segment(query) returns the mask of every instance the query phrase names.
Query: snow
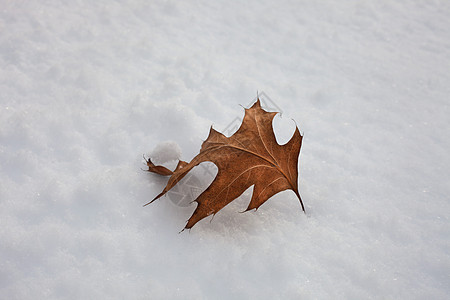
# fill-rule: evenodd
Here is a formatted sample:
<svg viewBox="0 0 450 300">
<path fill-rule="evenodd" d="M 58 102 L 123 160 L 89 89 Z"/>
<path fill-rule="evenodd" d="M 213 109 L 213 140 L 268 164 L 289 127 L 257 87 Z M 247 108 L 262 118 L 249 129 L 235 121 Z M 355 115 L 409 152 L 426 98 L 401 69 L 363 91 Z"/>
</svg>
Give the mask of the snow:
<svg viewBox="0 0 450 300">
<path fill-rule="evenodd" d="M 427 299 L 449 298 L 450 252 L 450 158 L 450 100 L 450 3 L 446 1 L 275 1 L 2 1 L 0 8 L 0 299 Z M 257 90 L 263 91 L 284 113 L 273 121 L 279 141 L 288 141 L 296 123 L 304 137 L 299 166 L 299 188 L 308 213 L 303 213 L 294 193 L 287 191 L 275 195 L 256 212 L 238 213 L 247 207 L 251 190 L 214 216 L 179 234 L 196 205 L 177 205 L 169 195 L 145 207 L 141 207 L 161 191 L 167 179 L 141 171 L 145 166 L 143 153 L 164 163 L 179 157 L 187 162 L 198 153 L 211 125 L 220 132 L 243 114 L 243 108 L 255 98 Z M 195 184 L 207 187 L 210 166 L 199 166 Z"/>
<path fill-rule="evenodd" d="M 152 161 L 156 164 L 161 164 L 166 163 L 170 161 L 176 160 L 180 160 L 181 158 L 182 151 L 179 146 L 175 141 L 167 141 L 157 144 L 156 146 L 153 150 L 149 156 L 151 157 Z"/>
</svg>

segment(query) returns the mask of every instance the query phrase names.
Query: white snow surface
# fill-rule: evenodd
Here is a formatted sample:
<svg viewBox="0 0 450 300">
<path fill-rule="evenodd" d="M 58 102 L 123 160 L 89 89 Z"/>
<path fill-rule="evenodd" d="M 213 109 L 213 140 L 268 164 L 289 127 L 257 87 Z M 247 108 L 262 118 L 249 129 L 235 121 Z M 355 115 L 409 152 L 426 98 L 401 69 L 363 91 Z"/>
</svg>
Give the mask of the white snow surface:
<svg viewBox="0 0 450 300">
<path fill-rule="evenodd" d="M 1 0 L 0 9 L 0 299 L 448 299 L 450 292 L 450 156 L 450 1 L 426 0 L 332 1 L 13 1 Z M 283 143 L 289 139 L 296 123 L 304 136 L 299 165 L 299 189 L 307 210 L 304 215 L 293 191 L 278 193 L 257 210 L 241 214 L 250 200 L 251 189 L 214 216 L 179 234 L 197 204 L 186 207 L 176 206 L 168 196 L 142 207 L 161 191 L 168 179 L 140 170 L 146 166 L 142 154 L 164 161 L 179 158 L 188 161 L 197 154 L 211 126 L 220 131 L 228 126 L 256 96 L 256 90 L 264 91 L 284 113 L 275 119 L 277 136 Z"/>
</svg>

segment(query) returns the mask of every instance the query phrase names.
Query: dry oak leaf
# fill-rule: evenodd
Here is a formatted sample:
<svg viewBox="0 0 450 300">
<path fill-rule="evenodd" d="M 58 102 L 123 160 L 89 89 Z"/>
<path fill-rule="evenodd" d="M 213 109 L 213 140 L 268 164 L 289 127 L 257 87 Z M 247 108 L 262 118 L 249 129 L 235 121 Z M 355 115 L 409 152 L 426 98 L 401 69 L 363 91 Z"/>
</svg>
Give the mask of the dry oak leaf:
<svg viewBox="0 0 450 300">
<path fill-rule="evenodd" d="M 232 201 L 241 195 L 245 190 L 254 185 L 253 195 L 246 211 L 256 209 L 274 195 L 288 189 L 293 190 L 300 202 L 303 211 L 305 211 L 298 189 L 298 172 L 297 168 L 299 155 L 302 142 L 302 136 L 297 127 L 289 142 L 283 145 L 279 145 L 273 132 L 272 121 L 277 112 L 268 112 L 261 108 L 259 98 L 252 107 L 245 110 L 245 115 L 242 124 L 234 135 L 227 137 L 211 127 L 208 138 L 203 142 L 200 153 L 189 162 L 180 161 L 173 172 L 162 166 L 155 166 L 148 158 L 147 163 L 149 171 L 162 175 L 172 175 L 163 191 L 150 202 L 144 205 L 148 205 L 165 194 L 183 178 L 192 168 L 205 161 L 213 162 L 218 168 L 218 172 L 214 180 L 209 187 L 194 200 L 198 205 L 193 214 L 188 221 L 185 228 L 190 229 L 200 220 L 210 215 L 215 214 Z"/>
</svg>

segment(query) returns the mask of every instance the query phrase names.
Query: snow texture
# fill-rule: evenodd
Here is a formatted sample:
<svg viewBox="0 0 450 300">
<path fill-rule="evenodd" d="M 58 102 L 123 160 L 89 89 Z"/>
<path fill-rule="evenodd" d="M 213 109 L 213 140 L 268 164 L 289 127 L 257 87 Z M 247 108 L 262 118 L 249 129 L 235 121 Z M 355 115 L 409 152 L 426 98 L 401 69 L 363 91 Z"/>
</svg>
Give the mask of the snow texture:
<svg viewBox="0 0 450 300">
<path fill-rule="evenodd" d="M 373 1 L 138 1 L 1 1 L 0 17 L 0 299 L 448 299 L 450 292 L 450 161 L 448 153 L 450 146 L 450 2 L 437 0 Z M 179 233 L 196 206 L 176 206 L 167 195 L 145 208 L 141 207 L 161 191 L 167 179 L 140 170 L 145 167 L 143 155 L 156 155 L 162 162 L 180 157 L 187 161 L 197 154 L 212 125 L 219 131 L 244 114 L 242 108 L 255 98 L 257 90 L 265 92 L 284 113 L 274 121 L 279 141 L 288 141 L 296 123 L 304 135 L 299 167 L 299 188 L 308 213 L 304 214 L 293 192 L 278 193 L 255 212 L 238 213 L 247 207 L 251 189 L 212 218 L 200 221 L 192 230 Z"/>
</svg>

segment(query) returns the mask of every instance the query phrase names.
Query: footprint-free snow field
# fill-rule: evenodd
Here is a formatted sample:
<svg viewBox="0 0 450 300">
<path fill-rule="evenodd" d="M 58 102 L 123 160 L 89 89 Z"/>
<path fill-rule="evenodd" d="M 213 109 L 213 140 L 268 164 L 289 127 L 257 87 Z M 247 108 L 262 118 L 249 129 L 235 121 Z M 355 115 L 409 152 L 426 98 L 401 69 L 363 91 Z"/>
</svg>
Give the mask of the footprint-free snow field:
<svg viewBox="0 0 450 300">
<path fill-rule="evenodd" d="M 0 1 L 0 299 L 448 299 L 450 292 L 450 158 L 450 2 L 444 1 L 245 1 Z M 304 137 L 300 155 L 298 184 L 306 215 L 293 191 L 284 191 L 271 198 L 256 211 L 240 213 L 248 207 L 252 187 L 214 216 L 199 221 L 195 227 L 178 234 L 196 207 L 188 202 L 210 184 L 218 168 L 205 162 L 171 193 L 144 207 L 164 188 L 168 179 L 147 172 L 143 155 L 172 169 L 178 158 L 189 161 L 197 154 L 211 127 L 230 136 L 238 128 L 246 108 L 256 99 L 257 90 L 269 111 L 281 111 L 272 124 L 279 144 L 287 143 L 297 125 Z"/>
</svg>

